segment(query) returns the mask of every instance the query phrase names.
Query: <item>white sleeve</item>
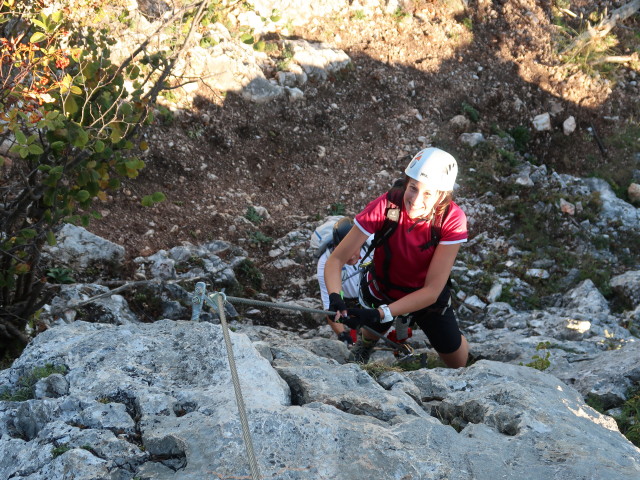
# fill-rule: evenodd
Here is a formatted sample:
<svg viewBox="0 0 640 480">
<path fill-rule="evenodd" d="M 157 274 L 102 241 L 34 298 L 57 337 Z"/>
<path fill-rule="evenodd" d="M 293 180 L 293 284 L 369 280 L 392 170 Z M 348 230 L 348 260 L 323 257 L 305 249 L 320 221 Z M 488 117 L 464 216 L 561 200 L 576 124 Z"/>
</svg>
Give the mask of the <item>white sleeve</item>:
<svg viewBox="0 0 640 480">
<path fill-rule="evenodd" d="M 322 302 L 325 310 L 329 310 L 329 294 L 325 282 L 324 275 L 325 265 L 329 255 L 328 249 L 321 256 L 318 261 L 317 268 L 317 276 L 320 292 Z"/>
</svg>

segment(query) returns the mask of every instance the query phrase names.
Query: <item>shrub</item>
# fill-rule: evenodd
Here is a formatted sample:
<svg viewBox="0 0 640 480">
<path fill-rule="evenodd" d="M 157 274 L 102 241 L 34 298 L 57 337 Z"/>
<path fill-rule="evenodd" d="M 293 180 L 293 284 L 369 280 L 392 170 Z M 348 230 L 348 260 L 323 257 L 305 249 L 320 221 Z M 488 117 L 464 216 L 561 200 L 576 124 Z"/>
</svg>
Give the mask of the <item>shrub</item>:
<svg viewBox="0 0 640 480">
<path fill-rule="evenodd" d="M 7 146 L 10 159 L 0 156 L 0 167 L 7 163 L 6 175 L 0 188 L 0 342 L 0 358 L 18 355 L 28 340 L 24 332 L 27 321 L 48 300 L 47 277 L 41 266 L 41 251 L 45 243 L 55 244 L 55 229 L 65 222 L 86 225 L 99 215 L 91 211 L 94 200 L 106 200 L 109 192 L 119 189 L 122 179 L 134 179 L 145 165 L 138 154 L 148 148 L 146 142 L 138 140 L 142 127 L 153 119 L 151 109 L 159 93 L 163 90 L 183 44 L 188 41 L 191 29 L 173 29 L 170 48 L 147 54 L 148 40 L 119 66 L 110 62 L 110 47 L 115 44 L 114 34 L 105 28 L 99 30 L 85 17 L 73 25 L 60 10 L 45 14 L 43 8 L 51 2 L 25 2 L 6 0 L 0 4 L 0 65 L 2 85 L 0 92 L 0 144 Z M 202 19 L 207 6 L 217 4 L 206 1 L 173 17 L 172 22 L 183 22 L 182 28 Z M 165 199 L 159 191 L 142 199 L 146 206 Z"/>
</svg>

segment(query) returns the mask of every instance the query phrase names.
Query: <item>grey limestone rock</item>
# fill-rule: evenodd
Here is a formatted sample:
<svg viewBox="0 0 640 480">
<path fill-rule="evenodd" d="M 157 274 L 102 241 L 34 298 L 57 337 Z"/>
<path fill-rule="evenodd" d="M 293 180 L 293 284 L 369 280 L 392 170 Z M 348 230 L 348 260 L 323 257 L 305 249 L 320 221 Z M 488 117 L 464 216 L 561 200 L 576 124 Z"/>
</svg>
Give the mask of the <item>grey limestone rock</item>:
<svg viewBox="0 0 640 480">
<path fill-rule="evenodd" d="M 621 435 L 610 417 L 603 416 L 586 405 L 578 391 L 550 375 L 531 368 L 483 360 L 464 370 L 442 369 L 384 373 L 377 381 L 354 363 L 345 365 L 315 354 L 288 335 L 263 327 L 242 327 L 243 333 L 229 332 L 250 430 L 261 474 L 267 478 L 306 479 L 418 478 L 459 480 L 504 478 L 597 478 L 636 479 L 640 473 L 640 451 Z M 152 324 L 107 325 L 77 322 L 50 329 L 36 337 L 10 369 L 0 371 L 0 383 L 15 389 L 21 376 L 41 364 L 66 365 L 68 390 L 59 397 L 0 403 L 0 479 L 117 479 L 200 480 L 208 475 L 224 478 L 249 476 L 250 472 L 221 327 L 213 324 L 163 320 Z M 252 340 L 271 353 L 272 363 L 253 346 Z"/>
</svg>

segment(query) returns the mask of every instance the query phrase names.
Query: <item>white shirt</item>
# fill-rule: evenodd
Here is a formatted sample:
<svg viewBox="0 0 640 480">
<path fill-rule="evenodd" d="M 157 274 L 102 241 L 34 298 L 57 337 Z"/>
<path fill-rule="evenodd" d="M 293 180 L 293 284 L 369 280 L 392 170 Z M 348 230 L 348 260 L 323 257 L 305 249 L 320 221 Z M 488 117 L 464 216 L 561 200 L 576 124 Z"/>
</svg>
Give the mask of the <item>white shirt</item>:
<svg viewBox="0 0 640 480">
<path fill-rule="evenodd" d="M 342 290 L 344 293 L 344 298 L 358 298 L 359 294 L 360 274 L 359 266 L 360 260 L 354 265 L 344 265 L 342 269 Z M 321 298 L 323 303 L 324 309 L 328 311 L 329 305 L 329 293 L 327 290 L 324 277 L 325 264 L 331 253 L 328 248 L 319 258 L 317 266 L 317 277 L 320 289 Z M 361 249 L 361 258 L 366 253 L 366 249 Z"/>
</svg>

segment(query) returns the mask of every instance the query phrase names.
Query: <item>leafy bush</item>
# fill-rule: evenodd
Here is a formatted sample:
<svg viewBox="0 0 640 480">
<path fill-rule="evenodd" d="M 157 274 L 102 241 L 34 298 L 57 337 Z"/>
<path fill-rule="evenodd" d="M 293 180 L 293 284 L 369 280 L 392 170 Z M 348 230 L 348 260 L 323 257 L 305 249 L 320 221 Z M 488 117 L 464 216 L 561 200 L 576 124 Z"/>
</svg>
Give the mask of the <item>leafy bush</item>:
<svg viewBox="0 0 640 480">
<path fill-rule="evenodd" d="M 346 205 L 341 202 L 333 202 L 329 207 L 329 215 L 344 215 L 346 211 Z"/>
<path fill-rule="evenodd" d="M 106 200 L 109 192 L 119 189 L 122 179 L 134 179 L 145 166 L 139 155 L 148 146 L 138 138 L 142 127 L 153 119 L 151 110 L 157 96 L 167 85 L 167 80 L 180 53 L 192 29 L 174 28 L 170 48 L 164 47 L 157 53 L 146 52 L 149 42 L 145 41 L 119 66 L 110 61 L 110 47 L 115 44 L 114 33 L 94 26 L 90 19 L 82 18 L 74 25 L 60 10 L 47 13 L 42 9 L 51 2 L 25 2 L 6 0 L 0 4 L 0 68 L 3 88 L 0 92 L 0 144 L 8 156 L 0 156 L 0 167 L 5 167 L 0 193 L 0 358 L 17 355 L 28 341 L 24 329 L 28 320 L 47 300 L 47 280 L 53 278 L 41 270 L 41 251 L 45 243 L 55 244 L 54 230 L 65 221 L 85 225 L 100 215 L 91 211 L 94 200 Z M 184 9 L 170 20 L 186 26 L 202 20 L 216 2 L 206 1 Z M 143 198 L 145 206 L 164 200 L 164 195 L 158 192 Z"/>
<path fill-rule="evenodd" d="M 635 445 L 640 447 L 640 387 L 634 387 L 628 393 L 628 398 L 622 408 L 622 412 L 620 416 L 615 417 L 615 419 L 621 432 Z"/>
<path fill-rule="evenodd" d="M 235 271 L 238 280 L 241 284 L 249 287 L 257 291 L 261 290 L 264 278 L 263 275 L 254 263 L 250 259 L 245 259 L 236 266 Z"/>
<path fill-rule="evenodd" d="M 462 113 L 468 117 L 472 122 L 476 123 L 480 120 L 480 115 L 477 109 L 465 102 L 463 102 L 461 108 Z"/>
<path fill-rule="evenodd" d="M 53 458 L 55 458 L 63 454 L 72 449 L 73 448 L 66 444 L 64 444 L 51 448 L 51 454 Z"/>
</svg>

